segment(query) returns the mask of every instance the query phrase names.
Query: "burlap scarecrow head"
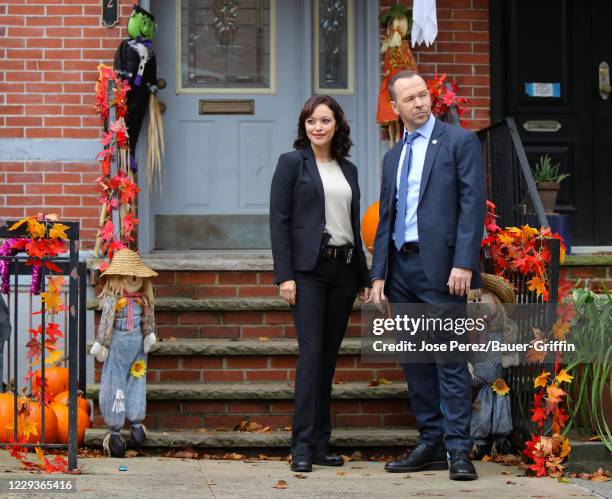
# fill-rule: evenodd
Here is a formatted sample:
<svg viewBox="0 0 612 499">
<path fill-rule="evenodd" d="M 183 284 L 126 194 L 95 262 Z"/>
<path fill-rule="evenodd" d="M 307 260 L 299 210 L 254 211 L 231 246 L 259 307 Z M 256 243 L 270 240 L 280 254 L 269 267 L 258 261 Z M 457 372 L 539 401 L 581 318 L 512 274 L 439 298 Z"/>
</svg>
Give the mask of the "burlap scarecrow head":
<svg viewBox="0 0 612 499">
<path fill-rule="evenodd" d="M 115 295 L 120 295 L 126 292 L 130 293 L 141 292 L 147 301 L 153 301 L 153 296 L 152 287 L 149 279 L 158 275 L 155 271 L 146 266 L 138 253 L 129 249 L 122 249 L 115 253 L 111 262 L 107 269 L 100 276 L 100 281 L 103 286 L 102 292 L 100 296 Z"/>
<path fill-rule="evenodd" d="M 498 320 L 502 319 L 504 320 L 512 314 L 515 302 L 515 294 L 512 286 L 507 280 L 500 276 L 482 273 L 483 289 L 470 290 L 468 297 L 469 311 L 469 316 L 479 316 L 486 315 L 490 324 L 494 323 Z"/>
</svg>

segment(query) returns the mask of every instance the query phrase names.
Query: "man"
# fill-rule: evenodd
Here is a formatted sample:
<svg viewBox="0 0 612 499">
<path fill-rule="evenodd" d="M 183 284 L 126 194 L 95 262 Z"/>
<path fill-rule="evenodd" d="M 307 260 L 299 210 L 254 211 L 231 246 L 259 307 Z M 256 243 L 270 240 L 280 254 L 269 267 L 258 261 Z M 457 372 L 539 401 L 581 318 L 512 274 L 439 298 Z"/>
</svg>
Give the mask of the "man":
<svg viewBox="0 0 612 499">
<path fill-rule="evenodd" d="M 384 155 L 380 200 L 380 219 L 375 240 L 371 276 L 373 283 L 373 300 L 379 306 L 388 296 L 390 303 L 465 304 L 469 288 L 481 288 L 479 269 L 480 244 L 485 216 L 484 164 L 480 143 L 474 133 L 438 120 L 431 114 L 431 100 L 426 83 L 417 73 L 403 71 L 396 74 L 389 83 L 393 111 L 400 116 L 404 126 L 404 138 Z M 385 469 L 390 472 L 406 472 L 450 468 L 450 478 L 456 480 L 474 480 L 478 477 L 468 455 L 470 449 L 471 383 L 466 362 L 432 362 L 428 363 L 401 363 L 409 386 L 411 403 L 420 434 L 419 443 L 411 453 L 387 464 Z"/>
</svg>

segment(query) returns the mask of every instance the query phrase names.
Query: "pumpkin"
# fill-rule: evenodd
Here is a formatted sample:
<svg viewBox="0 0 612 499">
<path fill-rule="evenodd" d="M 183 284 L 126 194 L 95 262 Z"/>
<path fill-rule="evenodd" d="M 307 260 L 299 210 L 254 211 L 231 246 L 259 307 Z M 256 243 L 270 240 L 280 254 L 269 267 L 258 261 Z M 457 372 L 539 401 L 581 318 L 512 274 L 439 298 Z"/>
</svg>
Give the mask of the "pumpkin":
<svg viewBox="0 0 612 499">
<path fill-rule="evenodd" d="M 375 237 L 379 221 L 379 202 L 377 201 L 368 207 L 363 217 L 361 227 L 362 239 L 364 244 L 370 253 L 373 254 Z"/>
<path fill-rule="evenodd" d="M 45 393 L 49 392 L 52 397 L 68 389 L 68 368 L 62 367 L 47 367 L 45 370 L 45 377 L 47 381 L 47 385 L 45 391 Z M 32 390 L 34 394 L 40 393 L 41 389 L 40 387 L 41 371 L 39 370 L 35 372 L 33 379 L 33 386 Z"/>
<path fill-rule="evenodd" d="M 68 427 L 69 413 L 68 406 L 57 402 L 53 402 L 50 407 L 54 410 L 57 417 L 58 425 L 57 442 L 60 443 L 67 444 L 69 437 Z M 85 429 L 91 427 L 91 422 L 87 413 L 81 409 L 77 407 L 77 435 L 78 445 L 83 446 L 85 434 Z"/>
<path fill-rule="evenodd" d="M 33 443 L 42 442 L 42 403 L 33 401 L 30 403 L 29 416 L 29 421 L 34 423 L 38 434 L 30 433 L 28 439 L 28 443 Z M 46 405 L 44 418 L 45 424 L 45 443 L 56 443 L 57 441 L 58 423 L 56 415 L 52 408 Z"/>
<path fill-rule="evenodd" d="M 77 396 L 78 408 L 84 411 L 89 415 L 91 414 L 91 408 L 89 403 L 82 394 L 78 393 Z M 67 406 L 69 401 L 69 394 L 68 390 L 59 393 L 54 397 L 53 401 Z"/>
<path fill-rule="evenodd" d="M 12 429 L 5 428 L 14 423 L 14 396 L 12 392 L 7 392 L 5 393 L 0 393 L 0 443 L 8 443 L 14 434 Z"/>
</svg>

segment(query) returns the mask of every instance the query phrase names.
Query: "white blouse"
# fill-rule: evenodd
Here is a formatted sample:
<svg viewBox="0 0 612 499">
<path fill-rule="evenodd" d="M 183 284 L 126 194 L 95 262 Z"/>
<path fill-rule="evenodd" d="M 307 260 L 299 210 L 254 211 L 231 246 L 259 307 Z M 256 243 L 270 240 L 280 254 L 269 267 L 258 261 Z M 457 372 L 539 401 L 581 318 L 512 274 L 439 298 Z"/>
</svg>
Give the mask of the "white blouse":
<svg viewBox="0 0 612 499">
<path fill-rule="evenodd" d="M 325 198 L 325 207 L 326 231 L 332 235 L 328 243 L 333 246 L 354 245 L 354 239 L 351 221 L 351 213 L 352 191 L 337 161 L 333 161 L 326 163 L 317 162 L 318 170 L 320 174 L 323 185 Z"/>
</svg>

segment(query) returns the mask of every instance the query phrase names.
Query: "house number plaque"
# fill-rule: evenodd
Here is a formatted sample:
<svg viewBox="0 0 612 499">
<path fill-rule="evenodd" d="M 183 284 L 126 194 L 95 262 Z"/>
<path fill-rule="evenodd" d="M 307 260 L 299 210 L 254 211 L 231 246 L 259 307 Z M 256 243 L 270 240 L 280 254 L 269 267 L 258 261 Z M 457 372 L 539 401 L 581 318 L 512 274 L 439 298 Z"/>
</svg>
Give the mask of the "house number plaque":
<svg viewBox="0 0 612 499">
<path fill-rule="evenodd" d="M 101 0 L 102 4 L 101 25 L 105 27 L 112 27 L 116 25 L 118 21 L 118 4 L 119 0 Z"/>
</svg>

